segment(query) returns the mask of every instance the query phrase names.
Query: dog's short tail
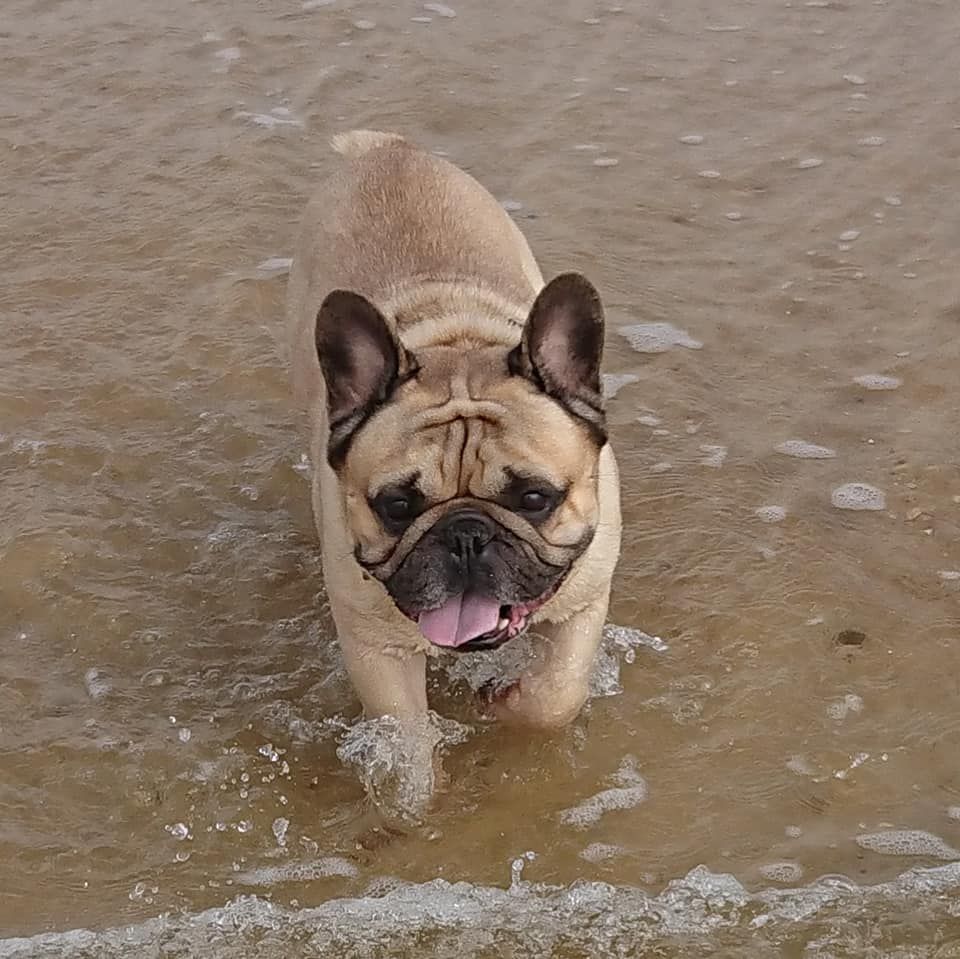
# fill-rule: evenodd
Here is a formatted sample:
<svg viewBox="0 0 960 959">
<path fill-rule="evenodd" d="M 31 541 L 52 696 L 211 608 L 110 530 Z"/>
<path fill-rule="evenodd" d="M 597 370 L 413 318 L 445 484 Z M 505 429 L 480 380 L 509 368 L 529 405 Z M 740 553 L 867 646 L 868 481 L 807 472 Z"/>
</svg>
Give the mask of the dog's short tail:
<svg viewBox="0 0 960 959">
<path fill-rule="evenodd" d="M 372 150 L 390 144 L 404 142 L 404 138 L 398 134 L 386 132 L 360 129 L 337 134 L 331 139 L 331 145 L 337 153 L 352 158 L 358 158 Z"/>
</svg>

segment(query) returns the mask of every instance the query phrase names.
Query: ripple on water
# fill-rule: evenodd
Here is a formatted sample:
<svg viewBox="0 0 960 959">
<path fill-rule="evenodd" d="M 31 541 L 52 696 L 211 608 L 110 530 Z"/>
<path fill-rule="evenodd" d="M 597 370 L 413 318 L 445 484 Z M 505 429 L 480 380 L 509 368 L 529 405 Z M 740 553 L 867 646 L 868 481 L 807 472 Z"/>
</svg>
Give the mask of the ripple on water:
<svg viewBox="0 0 960 959">
<path fill-rule="evenodd" d="M 700 461 L 702 465 L 717 469 L 723 466 L 728 454 L 728 448 L 722 445 L 706 444 L 699 445 L 699 451 L 705 454 L 702 460 Z"/>
<path fill-rule="evenodd" d="M 883 511 L 886 507 L 885 494 L 880 490 L 868 484 L 859 482 L 854 482 L 841 485 L 834 489 L 831 495 L 831 503 L 836 508 L 845 510 L 862 511 Z"/>
<path fill-rule="evenodd" d="M 802 459 L 830 459 L 836 457 L 836 452 L 829 448 L 798 439 L 791 439 L 778 444 L 774 450 L 780 454 Z"/>
</svg>

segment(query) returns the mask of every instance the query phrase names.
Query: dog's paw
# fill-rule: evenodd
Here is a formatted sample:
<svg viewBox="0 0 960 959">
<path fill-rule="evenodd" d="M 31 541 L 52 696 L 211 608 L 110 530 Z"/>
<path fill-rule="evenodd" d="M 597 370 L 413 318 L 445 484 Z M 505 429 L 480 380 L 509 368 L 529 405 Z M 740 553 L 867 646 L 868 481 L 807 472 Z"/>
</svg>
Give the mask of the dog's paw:
<svg viewBox="0 0 960 959">
<path fill-rule="evenodd" d="M 503 714 L 512 696 L 516 696 L 515 690 L 519 690 L 519 681 L 506 685 L 491 679 L 476 691 L 476 700 L 477 710 L 481 721 L 494 722 L 504 718 Z"/>
<path fill-rule="evenodd" d="M 478 693 L 484 717 L 508 724 L 530 727 L 546 731 L 558 730 L 568 725 L 576 718 L 586 699 L 585 691 L 574 689 L 558 690 L 548 685 L 537 682 L 535 677 L 524 677 L 508 686 L 486 685 Z"/>
</svg>

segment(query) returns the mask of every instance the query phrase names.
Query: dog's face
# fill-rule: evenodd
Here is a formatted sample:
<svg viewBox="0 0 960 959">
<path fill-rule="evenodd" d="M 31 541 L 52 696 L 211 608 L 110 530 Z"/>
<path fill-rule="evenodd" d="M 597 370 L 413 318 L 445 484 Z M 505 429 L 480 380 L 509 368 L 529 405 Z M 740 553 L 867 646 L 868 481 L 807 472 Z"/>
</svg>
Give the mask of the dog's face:
<svg viewBox="0 0 960 959">
<path fill-rule="evenodd" d="M 518 347 L 435 345 L 412 355 L 397 340 L 374 305 L 356 294 L 337 291 L 326 298 L 317 319 L 317 346 L 326 385 L 330 428 L 328 455 L 339 481 L 357 562 L 386 587 L 398 608 L 419 624 L 424 637 L 435 645 L 463 650 L 493 647 L 522 631 L 529 616 L 551 597 L 593 538 L 598 516 L 598 457 L 606 438 L 599 372 L 603 338 L 603 316 L 598 294 L 583 277 L 567 273 L 548 284 L 533 305 Z"/>
</svg>

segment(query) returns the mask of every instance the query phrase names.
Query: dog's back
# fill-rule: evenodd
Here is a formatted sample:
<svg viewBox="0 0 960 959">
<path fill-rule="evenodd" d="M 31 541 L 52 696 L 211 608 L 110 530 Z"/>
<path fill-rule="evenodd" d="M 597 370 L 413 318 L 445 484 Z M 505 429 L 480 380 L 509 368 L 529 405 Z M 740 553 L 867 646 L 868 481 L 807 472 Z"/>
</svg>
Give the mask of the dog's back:
<svg viewBox="0 0 960 959">
<path fill-rule="evenodd" d="M 397 134 L 359 130 L 334 136 L 332 147 L 348 161 L 324 183 L 307 208 L 288 285 L 288 313 L 292 338 L 292 363 L 296 392 L 307 405 L 316 400 L 314 385 L 319 371 L 313 345 L 316 312 L 325 295 L 334 289 L 348 289 L 366 296 L 393 320 L 400 303 L 409 304 L 411 290 L 438 283 L 455 285 L 462 300 L 463 290 L 475 289 L 480 297 L 501 302 L 505 315 L 524 316 L 544 282 L 525 238 L 498 202 L 474 178 L 440 158 L 415 148 Z"/>
</svg>

